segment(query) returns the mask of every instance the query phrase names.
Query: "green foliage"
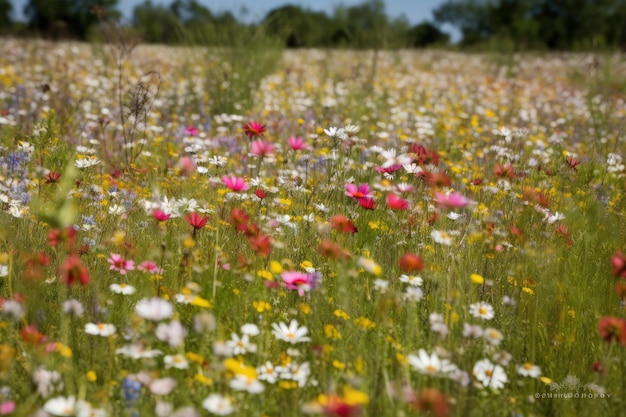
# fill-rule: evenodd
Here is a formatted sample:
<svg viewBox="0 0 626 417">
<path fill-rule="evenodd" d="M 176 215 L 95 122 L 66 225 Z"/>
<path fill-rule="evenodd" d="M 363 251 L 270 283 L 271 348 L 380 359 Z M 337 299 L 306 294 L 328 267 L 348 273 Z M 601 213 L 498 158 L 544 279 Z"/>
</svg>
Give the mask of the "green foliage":
<svg viewBox="0 0 626 417">
<path fill-rule="evenodd" d="M 103 15 L 115 18 L 121 15 L 115 9 L 119 0 L 29 0 L 24 9 L 30 28 L 49 38 L 55 39 L 72 38 L 85 39 L 91 27 L 97 24 L 99 17 Z"/>
<path fill-rule="evenodd" d="M 625 42 L 623 24 L 616 23 L 623 20 L 626 15 L 626 3 L 621 0 L 564 0 L 556 2 L 548 0 L 449 0 L 434 11 L 436 22 L 451 24 L 462 32 L 462 45 L 483 45 L 490 40 L 505 37 L 511 39 L 515 44 L 515 50 L 541 49 L 543 47 L 550 49 L 574 49 L 597 50 L 598 44 L 613 47 L 623 47 Z"/>
</svg>

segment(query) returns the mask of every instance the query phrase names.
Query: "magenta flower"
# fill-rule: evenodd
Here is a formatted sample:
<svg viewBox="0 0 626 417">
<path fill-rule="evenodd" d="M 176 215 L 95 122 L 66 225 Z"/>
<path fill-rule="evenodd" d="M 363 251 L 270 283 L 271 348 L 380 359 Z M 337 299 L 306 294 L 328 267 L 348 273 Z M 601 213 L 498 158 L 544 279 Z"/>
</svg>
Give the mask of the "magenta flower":
<svg viewBox="0 0 626 417">
<path fill-rule="evenodd" d="M 296 271 L 286 271 L 281 274 L 281 277 L 285 283 L 287 288 L 291 290 L 297 290 L 300 296 L 304 296 L 304 292 L 308 292 L 316 286 L 319 278 L 318 274 L 314 273 L 308 273 Z"/>
<path fill-rule="evenodd" d="M 292 136 L 287 140 L 288 145 L 292 148 L 291 149 L 295 151 L 307 149 L 309 147 L 308 146 L 302 137 L 298 137 Z"/>
<path fill-rule="evenodd" d="M 185 130 L 186 135 L 195 136 L 199 133 L 198 129 L 193 126 L 188 126 Z"/>
<path fill-rule="evenodd" d="M 249 187 L 249 185 L 245 183 L 244 179 L 242 177 L 238 177 L 232 174 L 228 175 L 221 178 L 224 185 L 234 192 L 239 192 L 247 190 Z"/>
<path fill-rule="evenodd" d="M 403 199 L 395 194 L 391 193 L 388 193 L 386 198 L 386 202 L 388 207 L 393 210 L 405 210 L 409 208 L 409 201 Z"/>
<path fill-rule="evenodd" d="M 437 205 L 442 208 L 447 209 L 460 208 L 466 206 L 473 201 L 456 192 L 448 194 L 437 192 L 434 200 Z"/>
<path fill-rule="evenodd" d="M 256 139 L 251 144 L 251 153 L 258 156 L 265 156 L 273 154 L 275 149 L 274 145 L 268 142 L 265 142 L 259 139 Z"/>
<path fill-rule="evenodd" d="M 260 123 L 253 121 L 251 121 L 244 125 L 244 133 L 251 139 L 253 138 L 262 136 L 265 132 L 266 130 L 265 126 Z"/>
<path fill-rule="evenodd" d="M 167 220 L 172 216 L 169 214 L 164 212 L 163 210 L 159 209 L 155 209 L 154 211 L 153 209 L 152 215 L 157 221 L 162 222 Z"/>
<path fill-rule="evenodd" d="M 358 188 L 353 184 L 346 184 L 346 192 L 344 194 L 357 200 L 364 199 L 373 199 L 373 194 L 370 190 L 368 184 L 361 184 Z"/>
<path fill-rule="evenodd" d="M 111 264 L 110 269 L 111 270 L 119 271 L 124 276 L 129 270 L 135 270 L 134 261 L 130 260 L 125 260 L 121 255 L 112 253 L 107 261 Z"/>
</svg>

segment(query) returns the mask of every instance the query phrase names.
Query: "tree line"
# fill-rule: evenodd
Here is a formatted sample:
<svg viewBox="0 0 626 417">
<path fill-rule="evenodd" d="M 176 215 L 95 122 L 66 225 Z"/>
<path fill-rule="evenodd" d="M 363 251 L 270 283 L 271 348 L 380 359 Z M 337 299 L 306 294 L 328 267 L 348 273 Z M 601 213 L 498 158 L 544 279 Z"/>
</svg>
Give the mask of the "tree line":
<svg viewBox="0 0 626 417">
<path fill-rule="evenodd" d="M 228 44 L 234 35 L 240 38 L 262 34 L 289 48 L 336 47 L 379 49 L 411 47 L 446 46 L 450 44 L 450 36 L 441 29 L 445 24 L 455 28 L 462 35 L 457 47 L 466 48 L 506 47 L 511 50 L 537 50 L 596 49 L 600 47 L 618 47 L 626 50 L 626 0 L 448 0 L 433 11 L 434 20 L 411 25 L 405 17 L 388 17 L 383 0 L 365 0 L 362 4 L 351 6 L 339 5 L 329 14 L 293 5 L 285 5 L 272 10 L 259 22 L 248 24 L 239 21 L 231 12 L 215 13 L 197 0 L 174 0 L 168 5 L 155 4 L 150 0 L 146 0 L 134 8 L 129 21 L 122 24 L 148 43 L 223 45 Z M 28 0 L 23 11 L 27 22 L 15 22 L 11 20 L 13 9 L 11 0 L 0 0 L 0 32 L 6 34 L 90 40 L 98 37 L 99 27 L 103 21 L 120 21 L 119 0 Z"/>
</svg>

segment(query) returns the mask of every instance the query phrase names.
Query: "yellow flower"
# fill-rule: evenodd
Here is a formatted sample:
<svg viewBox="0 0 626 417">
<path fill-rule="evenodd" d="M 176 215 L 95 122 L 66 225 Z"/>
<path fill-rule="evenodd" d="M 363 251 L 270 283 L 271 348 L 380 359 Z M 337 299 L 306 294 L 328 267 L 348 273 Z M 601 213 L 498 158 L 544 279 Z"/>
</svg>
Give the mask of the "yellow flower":
<svg viewBox="0 0 626 417">
<path fill-rule="evenodd" d="M 56 347 L 56 351 L 60 353 L 63 357 L 67 358 L 71 358 L 72 356 L 72 349 L 67 346 L 61 343 L 57 342 Z"/>
<path fill-rule="evenodd" d="M 257 273 L 258 276 L 266 280 L 273 281 L 273 276 L 271 272 L 266 270 L 259 270 Z"/>
<path fill-rule="evenodd" d="M 305 303 L 299 303 L 299 308 L 302 313 L 306 315 L 310 314 L 311 312 L 311 308 L 309 304 Z"/>
<path fill-rule="evenodd" d="M 207 300 L 203 298 L 198 296 L 194 296 L 191 301 L 190 303 L 191 305 L 203 308 L 209 308 L 211 307 L 211 303 Z"/>
<path fill-rule="evenodd" d="M 365 366 L 365 362 L 361 356 L 360 356 L 355 359 L 354 364 L 355 371 L 360 374 L 362 374 L 364 370 Z"/>
<path fill-rule="evenodd" d="M 542 376 L 538 379 L 541 381 L 545 384 L 548 385 L 552 384 L 553 380 L 547 377 L 543 376 Z"/>
<path fill-rule="evenodd" d="M 280 388 L 288 390 L 294 389 L 298 388 L 298 384 L 296 381 L 282 380 L 281 380 L 278 385 Z"/>
<path fill-rule="evenodd" d="M 270 311 L 272 306 L 268 303 L 264 301 L 254 301 L 253 304 L 254 309 L 259 313 L 262 313 L 266 311 Z"/>
<path fill-rule="evenodd" d="M 213 384 L 213 380 L 210 378 L 200 373 L 198 373 L 194 375 L 194 379 L 199 382 L 206 385 L 211 385 Z"/>
<path fill-rule="evenodd" d="M 300 267 L 303 269 L 313 268 L 313 266 L 312 262 L 311 262 L 307 260 L 301 262 Z"/>
<path fill-rule="evenodd" d="M 188 236 L 184 239 L 183 244 L 184 248 L 189 249 L 193 248 L 195 244 L 195 242 L 193 238 L 190 236 Z"/>
<path fill-rule="evenodd" d="M 337 340 L 342 338 L 340 333 L 336 328 L 336 327 L 331 324 L 326 324 L 324 327 L 324 332 L 327 338 L 333 339 Z"/>
<path fill-rule="evenodd" d="M 226 369 L 232 372 L 232 373 L 242 375 L 252 379 L 257 379 L 257 373 L 255 368 L 245 365 L 244 363 L 232 358 L 229 358 L 224 361 L 224 365 Z"/>
<path fill-rule="evenodd" d="M 335 367 L 337 369 L 341 370 L 345 369 L 346 366 L 345 363 L 341 362 L 337 360 L 333 360 L 333 367 Z"/>
<path fill-rule="evenodd" d="M 270 269 L 271 273 L 275 274 L 279 274 L 283 272 L 283 268 L 281 264 L 277 261 L 273 260 L 270 263 Z M 271 279 L 273 278 L 269 278 L 267 279 Z"/>
<path fill-rule="evenodd" d="M 86 375 L 87 380 L 91 382 L 95 382 L 97 379 L 97 375 L 95 371 L 91 370 L 87 372 Z"/>
<path fill-rule="evenodd" d="M 478 274 L 474 273 L 473 272 L 470 276 L 471 282 L 475 284 L 479 284 L 479 285 L 484 283 L 484 277 Z"/>
<path fill-rule="evenodd" d="M 344 311 L 340 309 L 338 309 L 334 311 L 334 315 L 345 320 L 349 320 L 350 318 L 350 316 Z"/>
<path fill-rule="evenodd" d="M 368 395 L 364 392 L 355 389 L 350 386 L 345 386 L 343 390 L 344 401 L 349 405 L 353 406 L 358 405 L 363 405 L 368 403 L 369 399 Z"/>
<path fill-rule="evenodd" d="M 372 329 L 376 327 L 376 323 L 364 317 L 360 317 L 353 320 L 356 325 L 361 327 L 365 329 Z"/>
<path fill-rule="evenodd" d="M 193 352 L 187 352 L 185 355 L 188 360 L 192 362 L 196 362 L 201 364 L 204 362 L 204 358 L 200 355 Z"/>
</svg>

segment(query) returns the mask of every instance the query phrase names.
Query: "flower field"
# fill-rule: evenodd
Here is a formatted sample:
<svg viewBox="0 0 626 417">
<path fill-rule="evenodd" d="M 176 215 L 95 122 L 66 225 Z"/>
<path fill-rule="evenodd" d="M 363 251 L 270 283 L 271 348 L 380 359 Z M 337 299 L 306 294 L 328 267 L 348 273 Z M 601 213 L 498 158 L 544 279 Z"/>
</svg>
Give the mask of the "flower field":
<svg viewBox="0 0 626 417">
<path fill-rule="evenodd" d="M 626 405 L 626 167 L 626 59 L 619 55 L 548 54 L 499 56 L 430 51 L 286 51 L 258 84 L 212 50 L 119 44 L 111 46 L 4 39 L 0 51 L 0 415 L 31 416 L 374 416 L 619 416 Z M 246 68 L 253 73 L 266 65 L 255 58 Z M 239 110 L 234 114 L 215 111 L 226 105 Z"/>
</svg>

